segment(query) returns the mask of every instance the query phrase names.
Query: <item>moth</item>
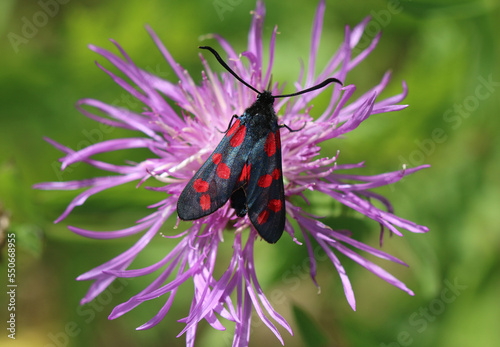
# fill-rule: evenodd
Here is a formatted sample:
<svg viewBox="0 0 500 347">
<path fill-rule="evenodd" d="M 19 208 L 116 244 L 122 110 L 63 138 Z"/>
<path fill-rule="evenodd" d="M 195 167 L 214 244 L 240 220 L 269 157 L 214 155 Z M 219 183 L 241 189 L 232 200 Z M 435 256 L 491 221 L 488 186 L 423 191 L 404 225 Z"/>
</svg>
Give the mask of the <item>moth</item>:
<svg viewBox="0 0 500 347">
<path fill-rule="evenodd" d="M 247 83 L 230 68 L 213 48 L 206 46 L 200 46 L 212 53 L 221 65 L 239 81 L 257 93 L 257 99 L 241 116 L 233 115 L 223 138 L 211 155 L 186 185 L 177 202 L 177 212 L 180 219 L 186 221 L 198 219 L 215 212 L 229 201 L 237 216 L 243 217 L 247 214 L 252 224 L 262 238 L 269 243 L 276 243 L 280 238 L 284 230 L 286 213 L 282 165 L 280 129 L 285 128 L 292 132 L 300 130 L 292 130 L 286 125 L 279 125 L 273 106 L 275 98 L 292 97 L 322 88 L 331 83 L 343 84 L 336 78 L 329 78 L 315 86 L 292 94 L 274 95 L 268 90 L 261 92 Z"/>
</svg>

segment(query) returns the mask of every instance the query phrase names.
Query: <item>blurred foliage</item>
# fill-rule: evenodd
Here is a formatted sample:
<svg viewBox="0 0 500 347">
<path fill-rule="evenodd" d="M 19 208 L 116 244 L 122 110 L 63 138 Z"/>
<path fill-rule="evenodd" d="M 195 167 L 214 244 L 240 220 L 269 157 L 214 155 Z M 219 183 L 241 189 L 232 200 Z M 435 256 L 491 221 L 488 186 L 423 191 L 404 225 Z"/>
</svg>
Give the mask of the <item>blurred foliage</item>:
<svg viewBox="0 0 500 347">
<path fill-rule="evenodd" d="M 398 113 L 373 116 L 346 138 L 332 141 L 323 151 L 331 157 L 339 148 L 341 163 L 367 161 L 363 173 L 374 174 L 427 163 L 433 166 L 388 188 L 378 190 L 393 202 L 398 215 L 431 227 L 428 235 L 405 234 L 405 238 L 386 237 L 383 249 L 410 264 L 410 269 L 378 261 L 415 291 L 415 298 L 402 293 L 347 259 L 343 260 L 357 296 L 357 312 L 349 309 L 335 268 L 328 262 L 320 262 L 317 279 L 321 287 L 321 295 L 308 276 L 305 251 L 286 237 L 274 246 L 256 244 L 259 278 L 266 291 L 283 294 L 274 301 L 276 309 L 285 316 L 298 336 L 291 337 L 281 328 L 286 346 L 302 346 L 309 335 L 317 331 L 319 342 L 329 341 L 335 346 L 493 346 L 498 344 L 500 265 L 499 201 L 500 193 L 499 55 L 500 9 L 496 0 L 328 1 L 319 61 L 326 62 L 342 41 L 344 25 L 354 26 L 369 14 L 373 17 L 366 38 L 384 31 L 377 49 L 349 75 L 348 83 L 356 84 L 360 93 L 379 81 L 385 71 L 392 69 L 392 81 L 382 97 L 400 92 L 402 79 L 409 85 L 408 109 Z M 61 174 L 57 159 L 60 153 L 42 140 L 44 135 L 74 149 L 96 140 L 88 136 L 97 124 L 75 111 L 74 103 L 85 96 L 113 103 L 123 102 L 124 92 L 92 62 L 104 60 L 86 48 L 89 43 L 116 51 L 108 37 L 118 41 L 138 65 L 174 82 L 174 76 L 143 27 L 148 22 L 178 61 L 196 78 L 200 78 L 199 38 L 206 33 L 221 33 L 239 52 L 245 48 L 253 1 L 175 1 L 157 0 L 138 2 L 84 0 L 80 1 L 41 0 L 3 0 L 0 5 L 1 54 L 0 85 L 0 204 L 11 220 L 7 231 L 17 233 L 18 318 L 16 346 L 132 346 L 184 346 L 184 337 L 174 338 L 183 326 L 176 321 L 187 314 L 191 293 L 188 285 L 163 323 L 147 331 L 133 330 L 154 315 L 161 301 L 153 301 L 114 321 L 106 320 L 112 308 L 140 290 L 149 278 L 117 283 L 115 291 L 104 293 L 90 305 L 78 307 L 89 283 L 74 282 L 75 277 L 127 249 L 134 240 L 98 241 L 79 238 L 66 229 L 66 224 L 103 231 L 125 227 L 146 214 L 146 206 L 158 200 L 160 195 L 131 185 L 96 195 L 60 224 L 52 223 L 77 193 L 36 191 L 30 187 L 37 182 L 79 179 L 103 174 L 95 169 L 78 164 Z M 264 36 L 269 38 L 275 23 L 279 26 L 273 79 L 280 82 L 294 81 L 299 73 L 301 59 L 307 63 L 310 31 L 317 2 L 268 2 Z M 328 218 L 327 224 L 353 230 L 360 239 L 377 248 L 378 226 L 353 214 L 339 213 Z M 231 345 L 231 324 L 226 332 L 218 332 L 201 323 L 198 333 L 198 346 Z M 264 325 L 255 323 L 250 346 L 272 346 L 280 344 Z M 153 243 L 135 265 L 149 264 L 165 254 L 164 243 Z M 311 196 L 312 208 L 317 211 L 332 210 L 329 200 Z M 120 162 L 142 157 L 140 151 L 114 153 L 113 161 Z M 4 322 L 7 315 L 4 295 L 0 297 L 0 316 Z M 105 138 L 129 136 L 127 131 L 115 130 Z M 6 279 L 5 260 L 1 266 L 0 284 Z M 1 346 L 10 345 L 4 330 L 0 338 Z M 228 259 L 232 249 L 223 250 L 219 259 Z M 319 110 L 327 100 L 319 99 L 314 109 Z M 170 221 L 163 230 L 169 232 L 176 221 Z"/>
</svg>

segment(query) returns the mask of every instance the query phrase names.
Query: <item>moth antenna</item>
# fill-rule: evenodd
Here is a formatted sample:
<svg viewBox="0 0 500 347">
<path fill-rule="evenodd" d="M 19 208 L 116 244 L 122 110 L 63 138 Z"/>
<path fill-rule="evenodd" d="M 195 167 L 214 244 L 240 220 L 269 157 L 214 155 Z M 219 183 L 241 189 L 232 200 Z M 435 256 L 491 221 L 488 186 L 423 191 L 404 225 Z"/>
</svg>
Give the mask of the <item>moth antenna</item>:
<svg viewBox="0 0 500 347">
<path fill-rule="evenodd" d="M 337 83 L 341 85 L 343 85 L 341 81 L 335 78 L 329 78 L 324 81 L 314 86 L 301 91 L 289 94 L 275 95 L 274 94 L 274 98 L 291 97 L 299 95 L 313 91 L 324 87 L 331 83 Z"/>
<path fill-rule="evenodd" d="M 234 72 L 213 48 L 208 46 L 199 46 L 200 49 L 205 49 L 210 51 L 215 57 L 222 66 L 239 81 L 254 91 L 258 94 L 262 94 L 258 90 L 246 82 Z"/>
</svg>

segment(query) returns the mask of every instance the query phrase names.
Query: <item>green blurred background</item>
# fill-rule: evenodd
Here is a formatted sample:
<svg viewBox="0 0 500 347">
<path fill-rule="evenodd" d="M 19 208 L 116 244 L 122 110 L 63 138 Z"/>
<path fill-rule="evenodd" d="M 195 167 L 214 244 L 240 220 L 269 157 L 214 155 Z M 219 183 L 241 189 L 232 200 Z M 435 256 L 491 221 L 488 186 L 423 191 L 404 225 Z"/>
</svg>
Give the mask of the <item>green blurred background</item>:
<svg viewBox="0 0 500 347">
<path fill-rule="evenodd" d="M 407 80 L 410 92 L 405 102 L 411 106 L 402 112 L 372 117 L 345 139 L 329 142 L 323 153 L 331 156 L 340 148 L 342 163 L 366 161 L 364 173 L 374 174 L 427 163 L 433 167 L 408 177 L 391 187 L 378 190 L 392 201 L 398 215 L 430 227 L 430 233 L 386 238 L 383 249 L 409 263 L 410 269 L 377 261 L 402 280 L 417 294 L 413 298 L 379 279 L 355 263 L 342 257 L 357 296 L 357 312 L 353 312 L 346 302 L 338 276 L 330 262 L 319 263 L 320 296 L 309 278 L 304 263 L 306 252 L 285 237 L 276 245 L 256 244 L 257 272 L 267 294 L 278 292 L 285 294 L 273 305 L 293 326 L 295 337 L 280 329 L 287 346 L 499 346 L 500 299 L 499 166 L 500 159 L 499 120 L 500 75 L 497 61 L 499 53 L 500 7 L 497 1 L 336 1 L 328 0 L 319 62 L 326 62 L 341 43 L 345 24 L 353 26 L 370 14 L 373 18 L 368 37 L 380 29 L 384 33 L 376 50 L 348 76 L 347 84 L 355 83 L 361 92 L 377 83 L 388 68 L 393 70 L 393 79 L 383 96 L 401 92 L 401 80 Z M 74 104 L 80 98 L 89 97 L 124 106 L 125 93 L 92 63 L 96 60 L 111 66 L 86 47 L 90 43 L 117 52 L 107 38 L 117 39 L 138 65 L 174 82 L 174 76 L 143 27 L 147 23 L 151 25 L 178 61 L 198 80 L 202 69 L 198 57 L 199 36 L 213 32 L 221 33 L 240 51 L 244 50 L 254 2 L 237 0 L 124 2 L 120 1 L 25 1 L 3 0 L 0 5 L 1 54 L 0 77 L 0 202 L 3 214 L 11 219 L 8 231 L 17 234 L 17 340 L 9 340 L 4 326 L 7 318 L 6 275 L 6 248 L 2 248 L 0 311 L 1 323 L 0 344 L 6 346 L 183 346 L 186 338 L 174 338 L 184 325 L 175 321 L 186 316 L 192 293 L 188 284 L 163 323 L 147 331 L 133 330 L 151 318 L 163 301 L 153 301 L 114 321 L 106 320 L 112 308 L 143 288 L 152 278 L 139 279 L 119 284 L 89 305 L 79 308 L 79 301 L 90 284 L 74 281 L 75 277 L 127 249 L 135 240 L 97 241 L 77 237 L 66 229 L 67 224 L 97 230 L 110 230 L 126 227 L 147 214 L 146 206 L 160 200 L 161 195 L 127 185 L 93 197 L 61 223 L 52 224 L 76 193 L 31 190 L 36 182 L 79 179 L 103 174 L 85 165 L 76 165 L 61 175 L 58 169 L 59 152 L 41 139 L 46 136 L 75 149 L 89 141 L 88 134 L 99 125 L 75 111 Z M 317 2 L 269 2 L 264 29 L 266 46 L 275 23 L 279 28 L 273 77 L 277 82 L 295 81 L 300 68 L 299 59 L 308 60 L 310 31 Z M 378 247 L 378 225 L 345 211 L 326 220 L 335 228 L 349 227 L 362 242 Z M 197 346 L 230 346 L 232 325 L 225 321 L 228 332 L 217 332 L 202 322 L 197 335 Z M 250 346 L 275 346 L 280 344 L 255 316 Z M 166 252 L 165 239 L 157 238 L 135 265 L 141 267 L 159 259 Z M 145 157 L 143 151 L 124 151 L 101 157 L 119 163 Z M 39 24 L 29 35 L 13 44 L 13 33 L 22 37 L 27 22 Z M 231 254 L 229 242 L 218 259 L 222 270 Z M 313 209 L 324 209 L 327 200 L 313 197 Z M 104 138 L 132 136 L 123 130 L 114 130 Z M 161 231 L 171 234 L 174 221 L 170 221 Z M 319 112 L 326 101 L 319 99 L 313 112 Z M 283 277 L 296 279 L 293 285 Z"/>
</svg>

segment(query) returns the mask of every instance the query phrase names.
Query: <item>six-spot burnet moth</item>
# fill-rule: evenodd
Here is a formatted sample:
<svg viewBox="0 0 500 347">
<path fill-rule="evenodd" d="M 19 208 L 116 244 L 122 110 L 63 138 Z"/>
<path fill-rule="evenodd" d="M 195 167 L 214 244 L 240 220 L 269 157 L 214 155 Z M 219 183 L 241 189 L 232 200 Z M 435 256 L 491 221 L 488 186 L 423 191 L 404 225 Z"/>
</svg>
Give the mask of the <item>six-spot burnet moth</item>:
<svg viewBox="0 0 500 347">
<path fill-rule="evenodd" d="M 263 239 L 270 243 L 276 243 L 282 235 L 285 225 L 285 204 L 281 154 L 280 129 L 284 127 L 293 132 L 287 125 L 278 125 L 277 118 L 273 105 L 275 98 L 291 97 L 322 88 L 333 82 L 342 84 L 337 78 L 329 78 L 316 86 L 291 94 L 273 95 L 267 90 L 260 92 L 240 78 L 224 61 L 212 47 L 203 46 L 199 48 L 209 50 L 223 67 L 239 81 L 257 93 L 257 100 L 240 116 L 234 115 L 223 138 L 212 154 L 188 183 L 181 194 L 177 204 L 178 217 L 182 220 L 195 220 L 213 213 L 229 200 L 238 217 L 244 217 L 247 213 L 252 224 Z"/>
</svg>

